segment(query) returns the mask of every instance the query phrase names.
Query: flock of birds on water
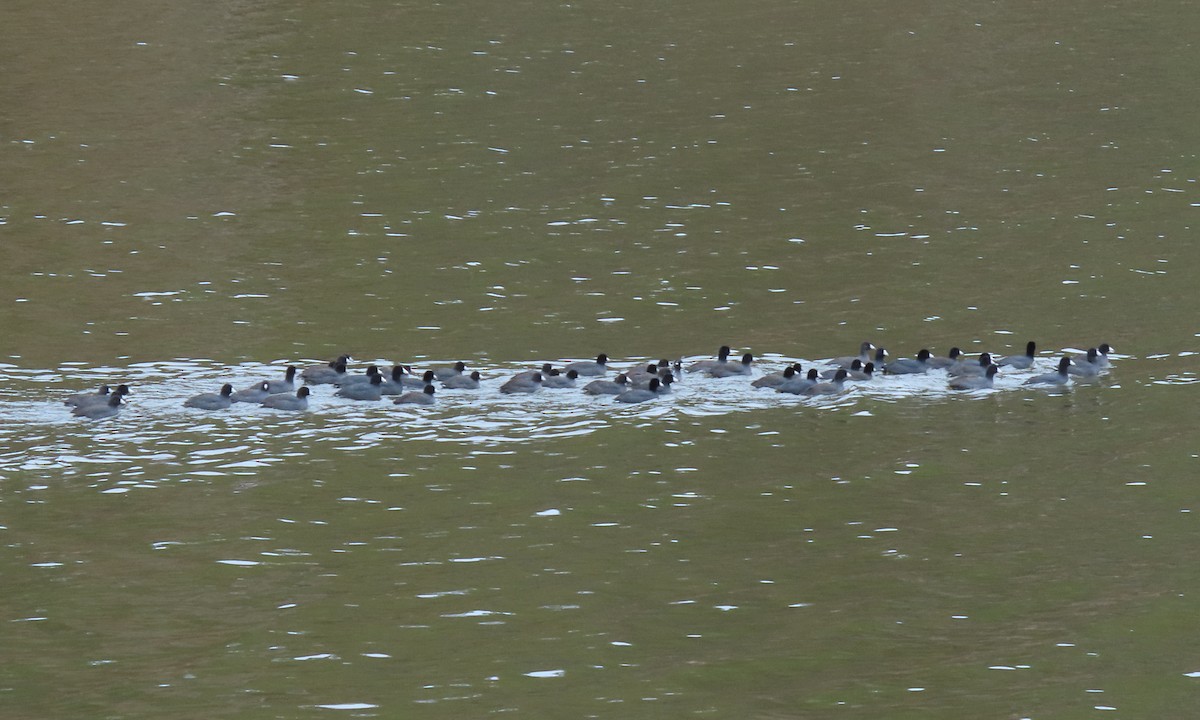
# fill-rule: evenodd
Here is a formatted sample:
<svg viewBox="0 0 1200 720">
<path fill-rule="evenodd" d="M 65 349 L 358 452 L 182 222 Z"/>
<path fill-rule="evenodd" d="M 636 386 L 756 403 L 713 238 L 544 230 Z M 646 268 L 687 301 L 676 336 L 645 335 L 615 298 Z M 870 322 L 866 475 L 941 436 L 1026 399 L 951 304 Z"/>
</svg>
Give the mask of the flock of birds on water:
<svg viewBox="0 0 1200 720">
<path fill-rule="evenodd" d="M 217 392 L 197 394 L 183 401 L 185 407 L 208 411 L 224 410 L 236 403 L 252 403 L 275 411 L 307 412 L 312 386 L 332 385 L 338 398 L 375 403 L 388 396 L 397 405 L 434 405 L 437 384 L 444 390 L 480 390 L 481 373 L 477 370 L 468 371 L 464 362 L 417 372 L 407 365 L 394 365 L 388 374 L 372 363 L 362 373 L 349 371 L 350 356 L 343 355 L 331 361 L 301 369 L 288 364 L 283 379 L 263 380 L 236 391 L 228 382 Z M 829 359 L 804 371 L 799 362 L 752 380 L 752 388 L 809 397 L 838 395 L 846 390 L 846 382 L 873 382 L 878 375 L 907 375 L 944 371 L 950 390 L 973 391 L 990 389 L 998 372 L 1033 371 L 1037 346 L 1030 340 L 1024 354 L 995 357 L 985 351 L 973 359 L 954 346 L 945 357 L 936 357 L 924 348 L 913 358 L 888 359 L 887 351 L 863 341 L 857 355 Z M 600 353 L 594 361 L 574 362 L 558 368 L 549 363 L 514 374 L 498 388 L 503 394 L 530 394 L 545 390 L 579 388 L 590 396 L 610 396 L 622 403 L 644 403 L 671 393 L 671 385 L 685 374 L 714 379 L 753 377 L 755 359 L 750 352 L 731 360 L 731 347 L 722 345 L 716 358 L 696 361 L 684 366 L 682 360 L 661 360 L 622 371 L 609 381 L 608 355 Z M 1067 385 L 1073 376 L 1092 377 L 1108 372 L 1112 347 L 1105 342 L 1080 354 L 1061 356 L 1054 371 L 1027 377 L 1023 385 L 1053 387 Z M 97 391 L 71 395 L 64 402 L 75 416 L 96 420 L 116 416 L 127 401 L 130 387 L 124 383 L 113 389 L 103 384 Z"/>
</svg>

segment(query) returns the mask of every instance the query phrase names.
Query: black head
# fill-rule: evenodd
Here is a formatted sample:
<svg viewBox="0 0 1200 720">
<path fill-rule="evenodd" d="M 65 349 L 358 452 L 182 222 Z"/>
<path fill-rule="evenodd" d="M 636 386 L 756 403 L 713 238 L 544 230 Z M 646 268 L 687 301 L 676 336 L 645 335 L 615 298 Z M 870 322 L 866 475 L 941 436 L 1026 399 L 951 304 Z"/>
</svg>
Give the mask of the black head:
<svg viewBox="0 0 1200 720">
<path fill-rule="evenodd" d="M 482 378 L 481 377 L 480 373 L 477 371 L 473 371 L 470 376 L 472 380 L 478 381 Z"/>
<path fill-rule="evenodd" d="M 296 367 L 289 365 L 286 369 L 286 380 L 291 383 L 294 379 L 294 378 L 297 371 Z"/>
<path fill-rule="evenodd" d="M 377 372 L 373 375 L 371 375 L 370 384 L 377 386 L 382 384 L 383 380 L 383 376 Z"/>
<path fill-rule="evenodd" d="M 570 369 L 566 374 L 569 379 L 574 380 L 578 377 L 578 373 L 575 369 Z"/>
<path fill-rule="evenodd" d="M 297 390 L 296 397 L 301 398 L 305 398 L 310 395 L 310 391 L 307 386 L 303 386 Z"/>
<path fill-rule="evenodd" d="M 130 394 L 130 389 L 128 385 L 124 384 L 119 384 L 114 393 L 121 396 Z"/>
<path fill-rule="evenodd" d="M 628 377 L 623 373 L 618 374 L 614 380 L 618 385 L 624 385 L 628 383 Z"/>
<path fill-rule="evenodd" d="M 986 352 L 980 354 L 979 363 L 982 367 L 986 368 L 992 364 L 992 359 L 990 353 Z"/>
<path fill-rule="evenodd" d="M 541 372 L 549 374 L 552 369 L 552 365 L 549 363 L 544 363 L 541 367 Z"/>
<path fill-rule="evenodd" d="M 843 368 L 839 368 L 834 378 L 834 382 L 841 382 L 845 380 L 848 375 L 847 371 Z"/>
<path fill-rule="evenodd" d="M 868 375 L 872 375 L 875 370 L 875 364 L 872 362 L 868 362 L 863 368 L 863 372 Z"/>
<path fill-rule="evenodd" d="M 1026 355 L 1030 357 L 1034 356 L 1036 352 L 1036 343 L 1033 341 L 1028 341 L 1026 347 Z"/>
<path fill-rule="evenodd" d="M 917 357 L 918 361 L 923 362 L 927 361 L 930 357 L 930 353 L 928 349 L 922 349 L 918 352 Z"/>
<path fill-rule="evenodd" d="M 881 365 L 885 363 L 888 354 L 885 348 L 880 347 L 876 349 L 874 357 L 874 361 L 877 365 Z"/>
<path fill-rule="evenodd" d="M 659 388 L 661 383 L 659 379 L 656 377 L 651 379 L 648 385 L 648 389 L 652 392 L 656 392 Z"/>
<path fill-rule="evenodd" d="M 657 374 L 658 367 L 656 363 L 649 363 L 646 368 L 646 372 L 650 374 Z"/>
<path fill-rule="evenodd" d="M 459 361 L 455 363 L 454 368 L 456 372 L 461 373 L 465 371 L 466 366 L 464 362 Z"/>
<path fill-rule="evenodd" d="M 672 372 L 668 371 L 661 377 L 661 383 L 665 385 L 669 385 L 673 383 L 675 378 Z"/>
<path fill-rule="evenodd" d="M 863 341 L 860 346 L 860 355 L 869 355 L 870 353 L 876 347 L 869 341 Z"/>
<path fill-rule="evenodd" d="M 560 370 L 556 369 L 551 369 L 548 374 L 552 377 L 556 377 L 560 375 L 562 375 L 561 374 Z"/>
<path fill-rule="evenodd" d="M 110 392 L 110 387 L 106 384 L 102 384 L 98 390 L 98 395 L 108 395 Z"/>
<path fill-rule="evenodd" d="M 601 365 L 605 365 L 607 363 L 608 357 L 605 353 L 600 353 L 596 359 L 596 363 Z"/>
<path fill-rule="evenodd" d="M 815 368 L 810 368 L 806 376 L 807 379 L 811 381 L 815 381 L 819 379 L 819 371 Z"/>
<path fill-rule="evenodd" d="M 422 380 L 427 384 L 429 384 L 433 382 L 435 378 L 435 373 L 431 370 L 426 370 L 422 376 Z"/>
<path fill-rule="evenodd" d="M 856 358 L 852 361 L 851 366 L 851 370 L 860 370 L 863 368 L 863 364 L 861 360 Z"/>
<path fill-rule="evenodd" d="M 107 402 L 108 406 L 117 407 L 121 404 L 122 400 L 122 396 L 118 394 L 112 394 Z"/>
<path fill-rule="evenodd" d="M 531 382 L 539 383 L 543 382 L 543 375 L 539 372 L 535 372 L 530 378 Z"/>
<path fill-rule="evenodd" d="M 998 373 L 999 369 L 997 365 L 991 364 L 988 368 L 986 374 L 989 379 L 993 378 Z"/>
<path fill-rule="evenodd" d="M 397 365 L 392 368 L 391 377 L 393 382 L 400 382 L 404 373 L 404 369 L 402 365 Z"/>
<path fill-rule="evenodd" d="M 953 360 L 957 360 L 958 357 L 962 355 L 961 349 L 957 347 L 952 347 L 948 353 L 948 357 Z"/>
<path fill-rule="evenodd" d="M 222 387 L 220 391 L 220 395 L 224 397 L 228 397 L 232 394 L 233 390 L 233 386 L 229 383 L 225 383 Z"/>
<path fill-rule="evenodd" d="M 791 379 L 796 374 L 796 370 L 794 366 L 789 366 L 783 370 L 783 378 Z"/>
<path fill-rule="evenodd" d="M 745 353 L 742 358 L 742 364 L 746 365 L 750 365 L 753 361 L 753 355 L 750 353 Z"/>
<path fill-rule="evenodd" d="M 1093 363 L 1096 361 L 1098 354 L 1097 348 L 1089 348 L 1086 354 L 1088 361 Z"/>
<path fill-rule="evenodd" d="M 728 346 L 721 346 L 719 350 L 718 357 L 722 360 L 726 360 L 731 352 L 731 348 Z"/>
<path fill-rule="evenodd" d="M 1061 373 L 1066 373 L 1068 369 L 1071 364 L 1071 360 L 1069 356 L 1063 356 L 1060 360 L 1058 366 L 1058 371 Z"/>
<path fill-rule="evenodd" d="M 435 391 L 434 385 L 426 385 L 423 391 L 426 395 L 432 396 Z"/>
<path fill-rule="evenodd" d="M 1097 348 L 1100 354 L 1106 355 L 1112 350 L 1111 346 L 1107 343 L 1103 343 Z"/>
<path fill-rule="evenodd" d="M 796 373 L 800 373 L 803 369 L 801 363 L 797 362 L 793 364 L 793 368 Z"/>
<path fill-rule="evenodd" d="M 373 378 L 379 375 L 379 371 L 377 365 L 369 365 L 366 369 L 365 374 L 369 377 Z"/>
<path fill-rule="evenodd" d="M 347 368 L 346 359 L 340 357 L 332 366 L 335 371 L 340 374 L 345 373 Z"/>
</svg>

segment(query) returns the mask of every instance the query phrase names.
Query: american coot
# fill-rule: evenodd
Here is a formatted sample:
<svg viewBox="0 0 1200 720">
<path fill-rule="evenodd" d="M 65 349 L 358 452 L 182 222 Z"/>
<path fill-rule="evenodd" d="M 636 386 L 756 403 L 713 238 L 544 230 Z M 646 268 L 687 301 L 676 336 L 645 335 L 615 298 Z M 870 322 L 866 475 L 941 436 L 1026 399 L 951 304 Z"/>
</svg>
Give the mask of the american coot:
<svg viewBox="0 0 1200 720">
<path fill-rule="evenodd" d="M 540 369 L 535 369 L 522 371 L 514 375 L 514 379 L 519 378 L 529 379 L 536 374 L 541 374 L 543 377 L 547 375 L 552 371 L 553 367 L 550 363 L 544 363 Z"/>
<path fill-rule="evenodd" d="M 952 347 L 948 353 L 948 357 L 930 357 L 927 362 L 929 369 L 947 369 L 954 366 L 959 362 L 959 358 L 962 354 L 960 348 L 956 347 Z"/>
<path fill-rule="evenodd" d="M 868 362 L 860 369 L 852 369 L 847 371 L 847 378 L 852 380 L 861 381 L 868 381 L 872 380 L 874 376 L 875 366 L 874 362 Z"/>
<path fill-rule="evenodd" d="M 1036 350 L 1036 343 L 1030 340 L 1026 345 L 1025 355 L 1013 355 L 1007 356 L 999 360 L 996 364 L 1001 367 L 1009 367 L 1015 369 L 1027 369 L 1032 367 L 1035 358 Z"/>
<path fill-rule="evenodd" d="M 825 369 L 820 372 L 820 377 L 827 380 L 832 379 L 835 377 L 839 370 L 846 369 L 848 374 L 851 372 L 861 372 L 864 366 L 862 361 L 856 358 L 853 361 L 848 368 L 837 368 L 839 367 Z M 871 367 L 874 368 L 873 362 Z"/>
<path fill-rule="evenodd" d="M 1069 374 L 1084 377 L 1093 377 L 1101 374 L 1102 370 L 1099 359 L 1099 353 L 1097 348 L 1089 348 L 1081 361 L 1077 355 L 1072 362 L 1068 369 Z"/>
<path fill-rule="evenodd" d="M 360 374 L 345 374 L 332 383 L 339 387 L 345 387 L 360 384 L 370 384 L 375 376 L 380 376 L 379 368 L 374 363 L 366 367 L 364 372 Z"/>
<path fill-rule="evenodd" d="M 672 386 L 675 380 L 674 374 L 670 371 L 668 371 L 660 378 L 660 384 L 657 390 L 659 395 L 672 394 Z"/>
<path fill-rule="evenodd" d="M 432 369 L 437 380 L 443 381 L 449 378 L 459 376 L 464 374 L 467 365 L 463 361 L 459 361 L 450 367 L 436 367 Z"/>
<path fill-rule="evenodd" d="M 410 370 L 406 368 L 406 372 L 403 377 L 402 381 L 403 387 L 419 390 L 423 390 L 425 386 L 433 384 L 436 379 L 436 374 L 431 370 L 427 370 L 419 376 L 412 375 Z"/>
<path fill-rule="evenodd" d="M 64 399 L 64 405 L 75 407 L 82 403 L 89 404 L 99 400 L 103 403 L 107 403 L 110 392 L 110 387 L 106 384 L 102 384 L 96 392 L 74 394 Z"/>
<path fill-rule="evenodd" d="M 268 392 L 271 394 L 290 393 L 295 391 L 295 376 L 297 372 L 297 368 L 290 365 L 285 369 L 285 379 L 281 381 L 277 380 L 267 381 L 268 387 Z"/>
<path fill-rule="evenodd" d="M 629 381 L 634 383 L 641 382 L 648 383 L 650 378 L 659 376 L 660 369 L 658 363 L 650 363 L 645 366 L 632 369 L 625 373 Z"/>
<path fill-rule="evenodd" d="M 860 346 L 860 353 L 856 356 L 847 356 L 837 357 L 830 360 L 829 364 L 838 367 L 843 367 L 848 369 L 855 359 L 862 363 L 872 360 L 872 352 L 876 348 L 870 341 L 863 341 Z"/>
<path fill-rule="evenodd" d="M 308 387 L 300 387 L 294 395 L 290 394 L 279 394 L 271 395 L 264 399 L 261 404 L 263 407 L 276 410 L 302 412 L 308 410 L 308 398 L 310 391 Z"/>
<path fill-rule="evenodd" d="M 583 392 L 590 395 L 616 395 L 628 389 L 628 377 L 623 373 L 617 375 L 613 381 L 605 380 L 593 380 L 583 387 Z"/>
<path fill-rule="evenodd" d="M 450 389 L 478 389 L 480 386 L 481 374 L 477 371 L 472 371 L 470 375 L 459 375 L 448 378 L 442 381 L 443 388 Z"/>
<path fill-rule="evenodd" d="M 381 385 L 381 395 L 399 395 L 403 393 L 405 389 L 403 381 L 403 376 L 405 371 L 403 365 L 394 365 L 390 373 L 384 375 Z"/>
<path fill-rule="evenodd" d="M 120 410 L 122 402 L 122 395 L 117 393 L 113 393 L 106 397 L 106 402 L 80 405 L 73 407 L 71 411 L 73 415 L 95 420 L 116 416 Z"/>
<path fill-rule="evenodd" d="M 325 365 L 319 365 L 307 367 L 300 373 L 304 382 L 309 385 L 333 384 L 346 373 L 347 365 L 350 359 L 350 355 L 343 355 Z"/>
<path fill-rule="evenodd" d="M 115 395 L 122 398 L 130 393 L 129 385 L 121 384 L 110 394 L 104 395 L 97 393 L 85 394 L 75 398 L 74 407 L 102 406 L 107 405 L 113 395 Z"/>
<path fill-rule="evenodd" d="M 552 370 L 549 376 L 543 376 L 543 380 L 542 387 L 550 389 L 555 389 L 574 388 L 579 375 L 576 370 L 572 369 L 563 373 L 557 370 Z"/>
<path fill-rule="evenodd" d="M 740 363 L 736 363 L 726 362 L 713 367 L 705 371 L 708 375 L 714 378 L 720 378 L 749 375 L 752 373 L 751 368 L 754 359 L 751 353 L 744 354 Z"/>
<path fill-rule="evenodd" d="M 984 375 L 959 376 L 951 378 L 948 383 L 950 388 L 956 390 L 969 390 L 988 389 L 993 387 L 994 378 L 997 373 L 999 368 L 996 364 L 991 364 Z"/>
<path fill-rule="evenodd" d="M 1109 353 L 1112 349 L 1108 343 L 1101 343 L 1097 348 L 1097 355 L 1094 363 L 1101 369 L 1110 367 Z M 1087 353 L 1077 355 L 1073 358 L 1073 362 L 1077 363 L 1081 363 L 1087 359 Z"/>
<path fill-rule="evenodd" d="M 422 391 L 410 391 L 403 394 L 393 400 L 393 404 L 410 404 L 431 405 L 435 404 L 434 394 L 435 390 L 434 385 L 430 384 L 425 386 Z"/>
<path fill-rule="evenodd" d="M 198 394 L 188 399 L 184 403 L 185 407 L 207 410 L 219 410 L 229 408 L 232 402 L 231 395 L 233 391 L 233 386 L 227 382 L 222 387 L 219 393 L 206 393 Z"/>
<path fill-rule="evenodd" d="M 844 383 L 848 374 L 845 369 L 839 369 L 833 380 L 817 383 L 802 391 L 802 394 L 812 396 L 837 394 L 844 390 Z"/>
<path fill-rule="evenodd" d="M 817 368 L 810 368 L 805 378 L 795 377 L 776 388 L 777 392 L 795 394 L 802 394 L 805 390 L 819 383 L 819 376 Z"/>
<path fill-rule="evenodd" d="M 795 377 L 797 373 L 802 371 L 801 365 L 798 363 L 786 367 L 782 371 L 769 374 L 755 380 L 751 383 L 752 387 L 759 388 L 776 388 Z"/>
<path fill-rule="evenodd" d="M 921 349 L 915 359 L 909 358 L 900 358 L 886 364 L 883 369 L 886 374 L 917 374 L 927 372 L 929 368 L 928 363 L 930 356 L 930 352 L 926 349 Z"/>
<path fill-rule="evenodd" d="M 501 393 L 507 394 L 528 393 L 533 393 L 539 390 L 543 381 L 543 375 L 539 372 L 535 371 L 532 375 L 526 376 L 522 374 L 518 374 L 501 385 L 499 389 Z"/>
<path fill-rule="evenodd" d="M 351 400 L 362 401 L 378 401 L 382 395 L 382 376 L 377 373 L 371 377 L 369 382 L 359 382 L 352 384 L 342 386 L 335 393 L 336 396 Z"/>
<path fill-rule="evenodd" d="M 1065 355 L 1059 362 L 1057 372 L 1039 375 L 1025 380 L 1024 385 L 1040 385 L 1059 386 L 1067 384 L 1070 380 L 1069 375 L 1069 369 L 1071 365 L 1071 358 Z"/>
<path fill-rule="evenodd" d="M 966 359 L 958 365 L 948 369 L 950 376 L 969 376 L 974 375 L 981 376 L 985 375 L 988 367 L 993 364 L 990 353 L 985 352 L 980 354 L 978 361 L 973 363 Z"/>
<path fill-rule="evenodd" d="M 261 403 L 266 398 L 272 394 L 269 391 L 269 381 L 264 381 L 254 385 L 237 391 L 232 394 L 231 399 L 234 402 Z"/>
<path fill-rule="evenodd" d="M 658 397 L 659 393 L 660 381 L 658 378 L 652 378 L 646 388 L 631 388 L 615 396 L 615 401 L 626 403 L 638 403 L 647 401 Z"/>
<path fill-rule="evenodd" d="M 565 370 L 569 371 L 573 370 L 577 372 L 578 376 L 589 377 L 596 377 L 605 375 L 607 372 L 607 364 L 608 356 L 604 353 L 600 353 L 594 362 L 577 362 L 571 363 L 565 366 Z"/>
<path fill-rule="evenodd" d="M 687 368 L 687 372 L 698 372 L 707 371 L 716 366 L 726 364 L 732 349 L 728 346 L 721 346 L 718 352 L 718 360 L 703 360 L 692 363 Z"/>
</svg>

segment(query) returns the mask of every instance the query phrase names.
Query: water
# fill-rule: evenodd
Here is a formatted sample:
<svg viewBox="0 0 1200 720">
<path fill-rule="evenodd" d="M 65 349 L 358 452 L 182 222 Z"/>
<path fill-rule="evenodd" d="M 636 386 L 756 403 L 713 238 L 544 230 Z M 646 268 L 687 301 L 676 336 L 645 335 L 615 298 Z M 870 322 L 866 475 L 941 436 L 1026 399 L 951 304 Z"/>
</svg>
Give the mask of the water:
<svg viewBox="0 0 1200 720">
<path fill-rule="evenodd" d="M 107 15 L 23 1 L 0 8 L 0 167 L 0 338 L 0 520 L 6 605 L 0 628 L 0 701 L 14 717 L 456 717 L 499 714 L 529 717 L 1170 717 L 1195 707 L 1196 662 L 1187 630 L 1196 614 L 1193 409 L 1198 358 L 1192 283 L 1200 264 L 1193 233 L 1197 194 L 1193 11 L 1145 3 L 970 6 L 759 4 L 391 4 L 364 1 L 325 6 L 219 3 L 186 11 L 144 2 Z M 757 354 L 766 370 L 851 352 L 867 337 L 902 357 L 918 350 L 1017 353 L 1034 338 L 1044 369 L 1058 352 L 1111 342 L 1120 354 L 1110 375 L 1062 392 L 1030 391 L 1003 374 L 992 392 L 949 393 L 942 377 L 882 378 L 825 401 L 752 391 L 745 380 L 682 379 L 672 397 L 630 408 L 568 390 L 505 398 L 494 387 L 517 368 L 608 352 L 623 367 L 648 359 L 707 356 L 723 343 Z M 220 414 L 183 409 L 182 399 L 340 353 L 419 366 L 461 359 L 485 372 L 483 390 L 443 393 L 429 410 L 341 401 L 320 387 L 303 417 L 239 406 Z M 116 420 L 78 421 L 61 407 L 61 397 L 115 380 L 135 387 Z"/>
</svg>

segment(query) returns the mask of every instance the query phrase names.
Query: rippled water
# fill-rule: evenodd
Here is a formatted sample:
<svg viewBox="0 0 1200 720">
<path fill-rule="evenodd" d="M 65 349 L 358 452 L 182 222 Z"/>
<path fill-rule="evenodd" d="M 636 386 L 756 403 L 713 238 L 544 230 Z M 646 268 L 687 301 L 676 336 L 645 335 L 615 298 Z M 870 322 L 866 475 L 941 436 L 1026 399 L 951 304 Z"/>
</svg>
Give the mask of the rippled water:
<svg viewBox="0 0 1200 720">
<path fill-rule="evenodd" d="M 1143 2 L 958 4 L 508 3 L 122 3 L 120 13 L 20 0 L 1 4 L 0 303 L 0 578 L 0 715 L 16 717 L 728 717 L 965 718 L 1181 717 L 1192 704 L 1200 671 L 1190 633 L 1197 609 L 1194 403 L 1200 346 L 1192 279 L 1200 272 L 1197 86 L 1190 74 L 1200 16 L 1192 8 Z M 904 357 L 923 347 L 1019 352 L 1027 336 L 1041 342 L 1043 370 L 1064 346 L 1110 342 L 1121 352 L 1107 376 L 1049 392 L 1019 386 L 1028 373 L 1002 374 L 991 392 L 949 393 L 942 373 L 853 384 L 845 395 L 815 400 L 750 389 L 748 379 L 682 378 L 671 396 L 630 407 L 570 390 L 504 397 L 495 388 L 508 373 L 571 353 L 636 359 L 704 355 L 726 342 L 755 352 L 764 371 L 853 351 L 865 337 Z M 487 377 L 480 392 L 443 392 L 432 409 L 345 401 L 320 386 L 302 416 L 242 406 L 211 414 L 181 407 L 186 396 L 281 375 L 285 362 L 344 353 L 427 364 L 461 358 Z M 135 390 L 118 418 L 92 422 L 70 416 L 60 399 L 103 383 L 129 382 Z"/>
</svg>

